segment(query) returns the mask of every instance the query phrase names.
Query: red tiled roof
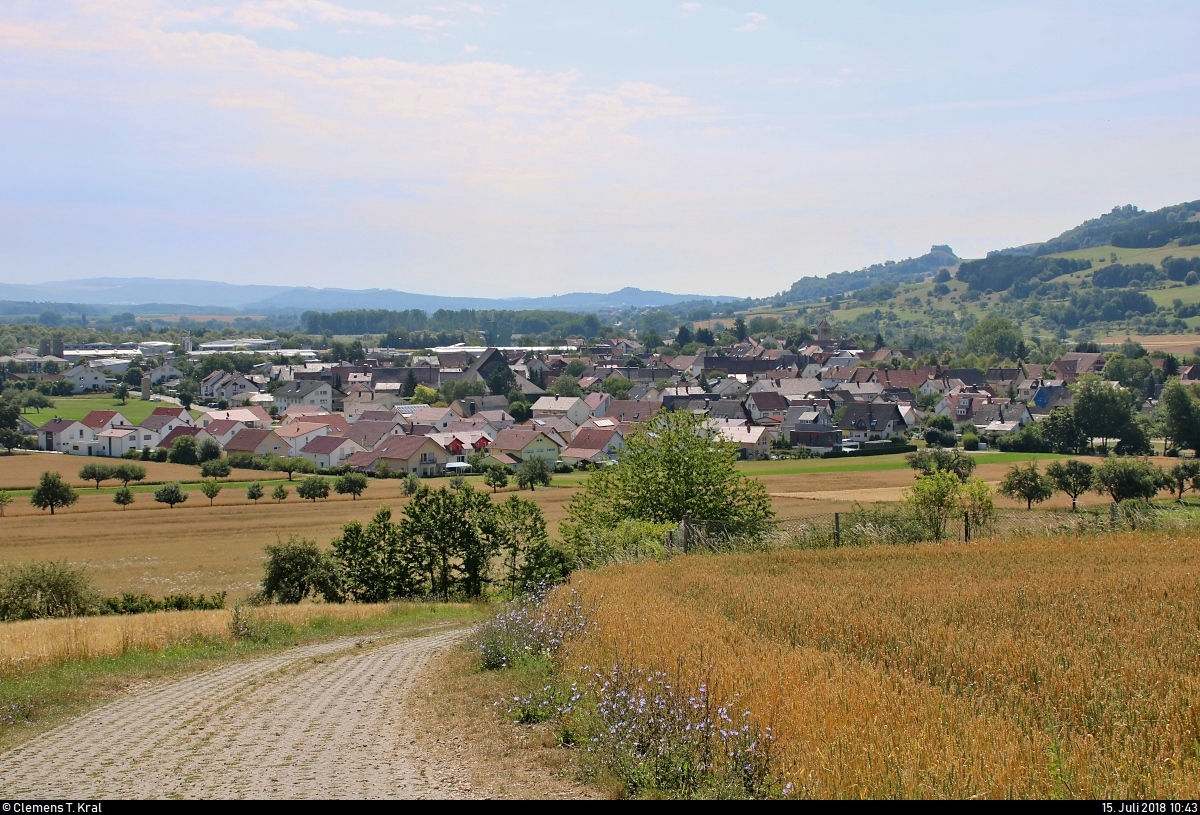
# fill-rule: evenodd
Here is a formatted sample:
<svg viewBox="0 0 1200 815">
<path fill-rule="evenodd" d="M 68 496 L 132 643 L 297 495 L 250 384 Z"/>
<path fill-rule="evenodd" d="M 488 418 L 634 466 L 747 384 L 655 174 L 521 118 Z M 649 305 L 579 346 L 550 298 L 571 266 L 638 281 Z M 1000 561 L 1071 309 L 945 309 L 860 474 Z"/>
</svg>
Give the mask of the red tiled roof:
<svg viewBox="0 0 1200 815">
<path fill-rule="evenodd" d="M 95 410 L 88 413 L 81 421 L 84 425 L 94 429 L 101 427 L 118 415 L 117 411 L 103 411 Z"/>
<path fill-rule="evenodd" d="M 158 445 L 158 447 L 169 449 L 173 444 L 175 440 L 182 436 L 187 436 L 196 437 L 199 433 L 204 432 L 201 428 L 188 426 L 180 426 L 172 430 Z"/>
</svg>

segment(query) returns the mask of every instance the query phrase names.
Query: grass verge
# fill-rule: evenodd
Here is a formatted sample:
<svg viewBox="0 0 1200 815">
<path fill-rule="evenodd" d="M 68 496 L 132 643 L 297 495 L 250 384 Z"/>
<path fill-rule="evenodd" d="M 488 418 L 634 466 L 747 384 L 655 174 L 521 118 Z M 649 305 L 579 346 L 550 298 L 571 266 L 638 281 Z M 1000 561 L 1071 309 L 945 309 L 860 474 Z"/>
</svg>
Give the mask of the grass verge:
<svg viewBox="0 0 1200 815">
<path fill-rule="evenodd" d="M 235 638 L 231 630 L 232 611 L 166 612 L 117 618 L 93 618 L 31 621 L 0 624 L 0 751 L 7 750 L 66 720 L 140 685 L 178 678 L 227 663 L 260 656 L 305 643 L 363 634 L 407 635 L 438 624 L 469 623 L 487 612 L 484 605 L 400 603 L 373 605 L 269 607 L 250 611 L 253 636 Z"/>
</svg>

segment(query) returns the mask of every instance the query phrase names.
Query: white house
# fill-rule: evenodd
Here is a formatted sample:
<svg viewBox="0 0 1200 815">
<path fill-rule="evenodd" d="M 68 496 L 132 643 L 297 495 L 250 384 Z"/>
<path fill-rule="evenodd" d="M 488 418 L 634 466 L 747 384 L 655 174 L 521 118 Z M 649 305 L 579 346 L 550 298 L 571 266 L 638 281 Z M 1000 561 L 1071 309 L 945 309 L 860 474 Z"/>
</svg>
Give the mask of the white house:
<svg viewBox="0 0 1200 815">
<path fill-rule="evenodd" d="M 290 382 L 281 387 L 272 394 L 275 407 L 281 413 L 293 405 L 314 405 L 329 411 L 333 410 L 334 391 L 331 384 L 315 380 L 300 380 Z"/>
<path fill-rule="evenodd" d="M 532 415 L 536 418 L 564 416 L 577 426 L 586 421 L 592 414 L 588 405 L 583 399 L 576 397 L 565 397 L 543 396 L 532 405 Z"/>
<path fill-rule="evenodd" d="M 150 378 L 152 387 L 171 381 L 182 379 L 182 372 L 170 364 L 164 364 L 151 370 L 148 374 Z"/>
<path fill-rule="evenodd" d="M 364 452 L 364 448 L 352 439 L 343 437 L 325 435 L 315 437 L 300 448 L 299 455 L 323 468 L 333 468 L 341 466 L 354 453 Z"/>
<path fill-rule="evenodd" d="M 87 455 L 87 445 L 90 441 L 91 435 L 90 429 L 78 421 L 55 418 L 44 424 L 38 431 L 38 446 L 40 450 L 67 453 L 73 453 Z"/>
<path fill-rule="evenodd" d="M 63 373 L 64 378 L 72 383 L 76 394 L 104 390 L 107 386 L 105 374 L 102 369 L 94 369 L 86 365 L 76 365 Z"/>
<path fill-rule="evenodd" d="M 93 444 L 93 454 L 114 457 L 120 457 L 129 451 L 140 449 L 139 439 L 140 435 L 138 427 L 118 427 L 100 431 L 96 435 L 98 444 Z"/>
</svg>

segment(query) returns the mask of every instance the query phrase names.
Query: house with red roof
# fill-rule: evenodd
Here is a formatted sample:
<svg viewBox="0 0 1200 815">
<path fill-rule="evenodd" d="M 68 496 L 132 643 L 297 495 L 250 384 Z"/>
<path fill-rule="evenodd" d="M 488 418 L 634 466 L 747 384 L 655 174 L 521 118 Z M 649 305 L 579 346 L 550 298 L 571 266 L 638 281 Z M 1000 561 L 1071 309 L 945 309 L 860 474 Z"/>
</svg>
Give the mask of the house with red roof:
<svg viewBox="0 0 1200 815">
<path fill-rule="evenodd" d="M 447 452 L 433 439 L 427 436 L 401 436 L 392 438 L 375 450 L 356 453 L 350 456 L 345 462 L 352 468 L 359 471 L 376 472 L 381 463 L 385 463 L 393 473 L 415 474 L 421 477 L 431 477 L 440 475 L 444 472 L 447 461 Z"/>
<path fill-rule="evenodd" d="M 302 447 L 299 451 L 299 455 L 307 460 L 314 462 L 318 467 L 327 468 L 334 468 L 339 467 L 349 458 L 356 453 L 364 452 L 364 448 L 353 440 L 349 438 L 330 435 L 322 435 L 314 438 Z"/>
</svg>

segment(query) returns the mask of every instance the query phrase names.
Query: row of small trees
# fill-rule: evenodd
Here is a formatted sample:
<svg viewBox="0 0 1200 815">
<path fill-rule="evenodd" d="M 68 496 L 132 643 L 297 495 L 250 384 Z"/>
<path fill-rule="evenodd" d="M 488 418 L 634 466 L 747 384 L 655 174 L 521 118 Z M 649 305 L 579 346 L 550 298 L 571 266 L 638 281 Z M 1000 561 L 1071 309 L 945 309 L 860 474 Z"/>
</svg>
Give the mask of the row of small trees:
<svg viewBox="0 0 1200 815">
<path fill-rule="evenodd" d="M 369 486 L 368 477 L 359 473 L 345 473 L 332 481 L 317 474 L 307 477 L 296 486 L 296 493 L 301 499 L 314 501 L 328 498 L 331 490 L 339 494 L 350 494 L 355 501 Z M 48 471 L 41 474 L 38 485 L 29 497 L 32 505 L 43 510 L 49 510 L 52 516 L 57 509 L 73 506 L 78 500 L 78 492 L 57 473 Z M 144 469 L 137 467 L 142 473 L 129 472 L 97 478 L 101 474 L 92 472 L 85 476 L 91 465 L 86 465 L 79 475 L 99 483 L 107 478 L 116 478 L 124 484 L 114 492 L 113 502 L 123 508 L 135 502 L 135 495 L 128 485 L 131 481 L 141 481 L 145 476 Z M 188 493 L 178 481 L 157 487 L 153 493 L 154 501 L 173 507 L 188 501 Z M 207 478 L 200 483 L 200 491 L 212 504 L 226 485 L 213 478 Z M 265 489 L 258 481 L 247 485 L 246 498 L 256 503 L 265 496 Z M 286 500 L 290 494 L 288 487 L 279 483 L 270 495 L 277 503 Z M 8 493 L 0 493 L 0 515 L 12 499 Z M 130 465 L 118 465 L 114 470 Z"/>
<path fill-rule="evenodd" d="M 1110 456 L 1098 465 L 1075 459 L 1050 462 L 1043 474 L 1034 460 L 1024 465 L 1014 465 L 1006 474 L 1000 485 L 1000 493 L 1008 497 L 1027 501 L 1027 509 L 1050 498 L 1058 491 L 1071 496 L 1074 511 L 1079 496 L 1089 491 L 1109 496 L 1115 504 L 1128 500 L 1152 500 L 1161 489 L 1168 489 L 1181 500 L 1186 489 L 1200 490 L 1200 463 L 1195 460 L 1180 460 L 1167 470 L 1142 459 Z"/>
<path fill-rule="evenodd" d="M 329 602 L 376 602 L 419 597 L 444 599 L 481 597 L 492 584 L 501 583 L 511 598 L 527 585 L 560 580 L 569 570 L 569 562 L 560 550 L 550 545 L 542 510 L 532 502 L 513 496 L 503 503 L 494 503 L 491 497 L 468 486 L 455 490 L 420 486 L 397 523 L 389 506 L 380 507 L 368 525 L 349 521 L 327 551 L 320 550 L 314 541 L 293 538 L 269 547 L 262 588 L 263 599 L 294 604 L 309 596 L 319 596 Z M 494 576 L 494 562 L 501 562 L 501 577 Z"/>
</svg>

